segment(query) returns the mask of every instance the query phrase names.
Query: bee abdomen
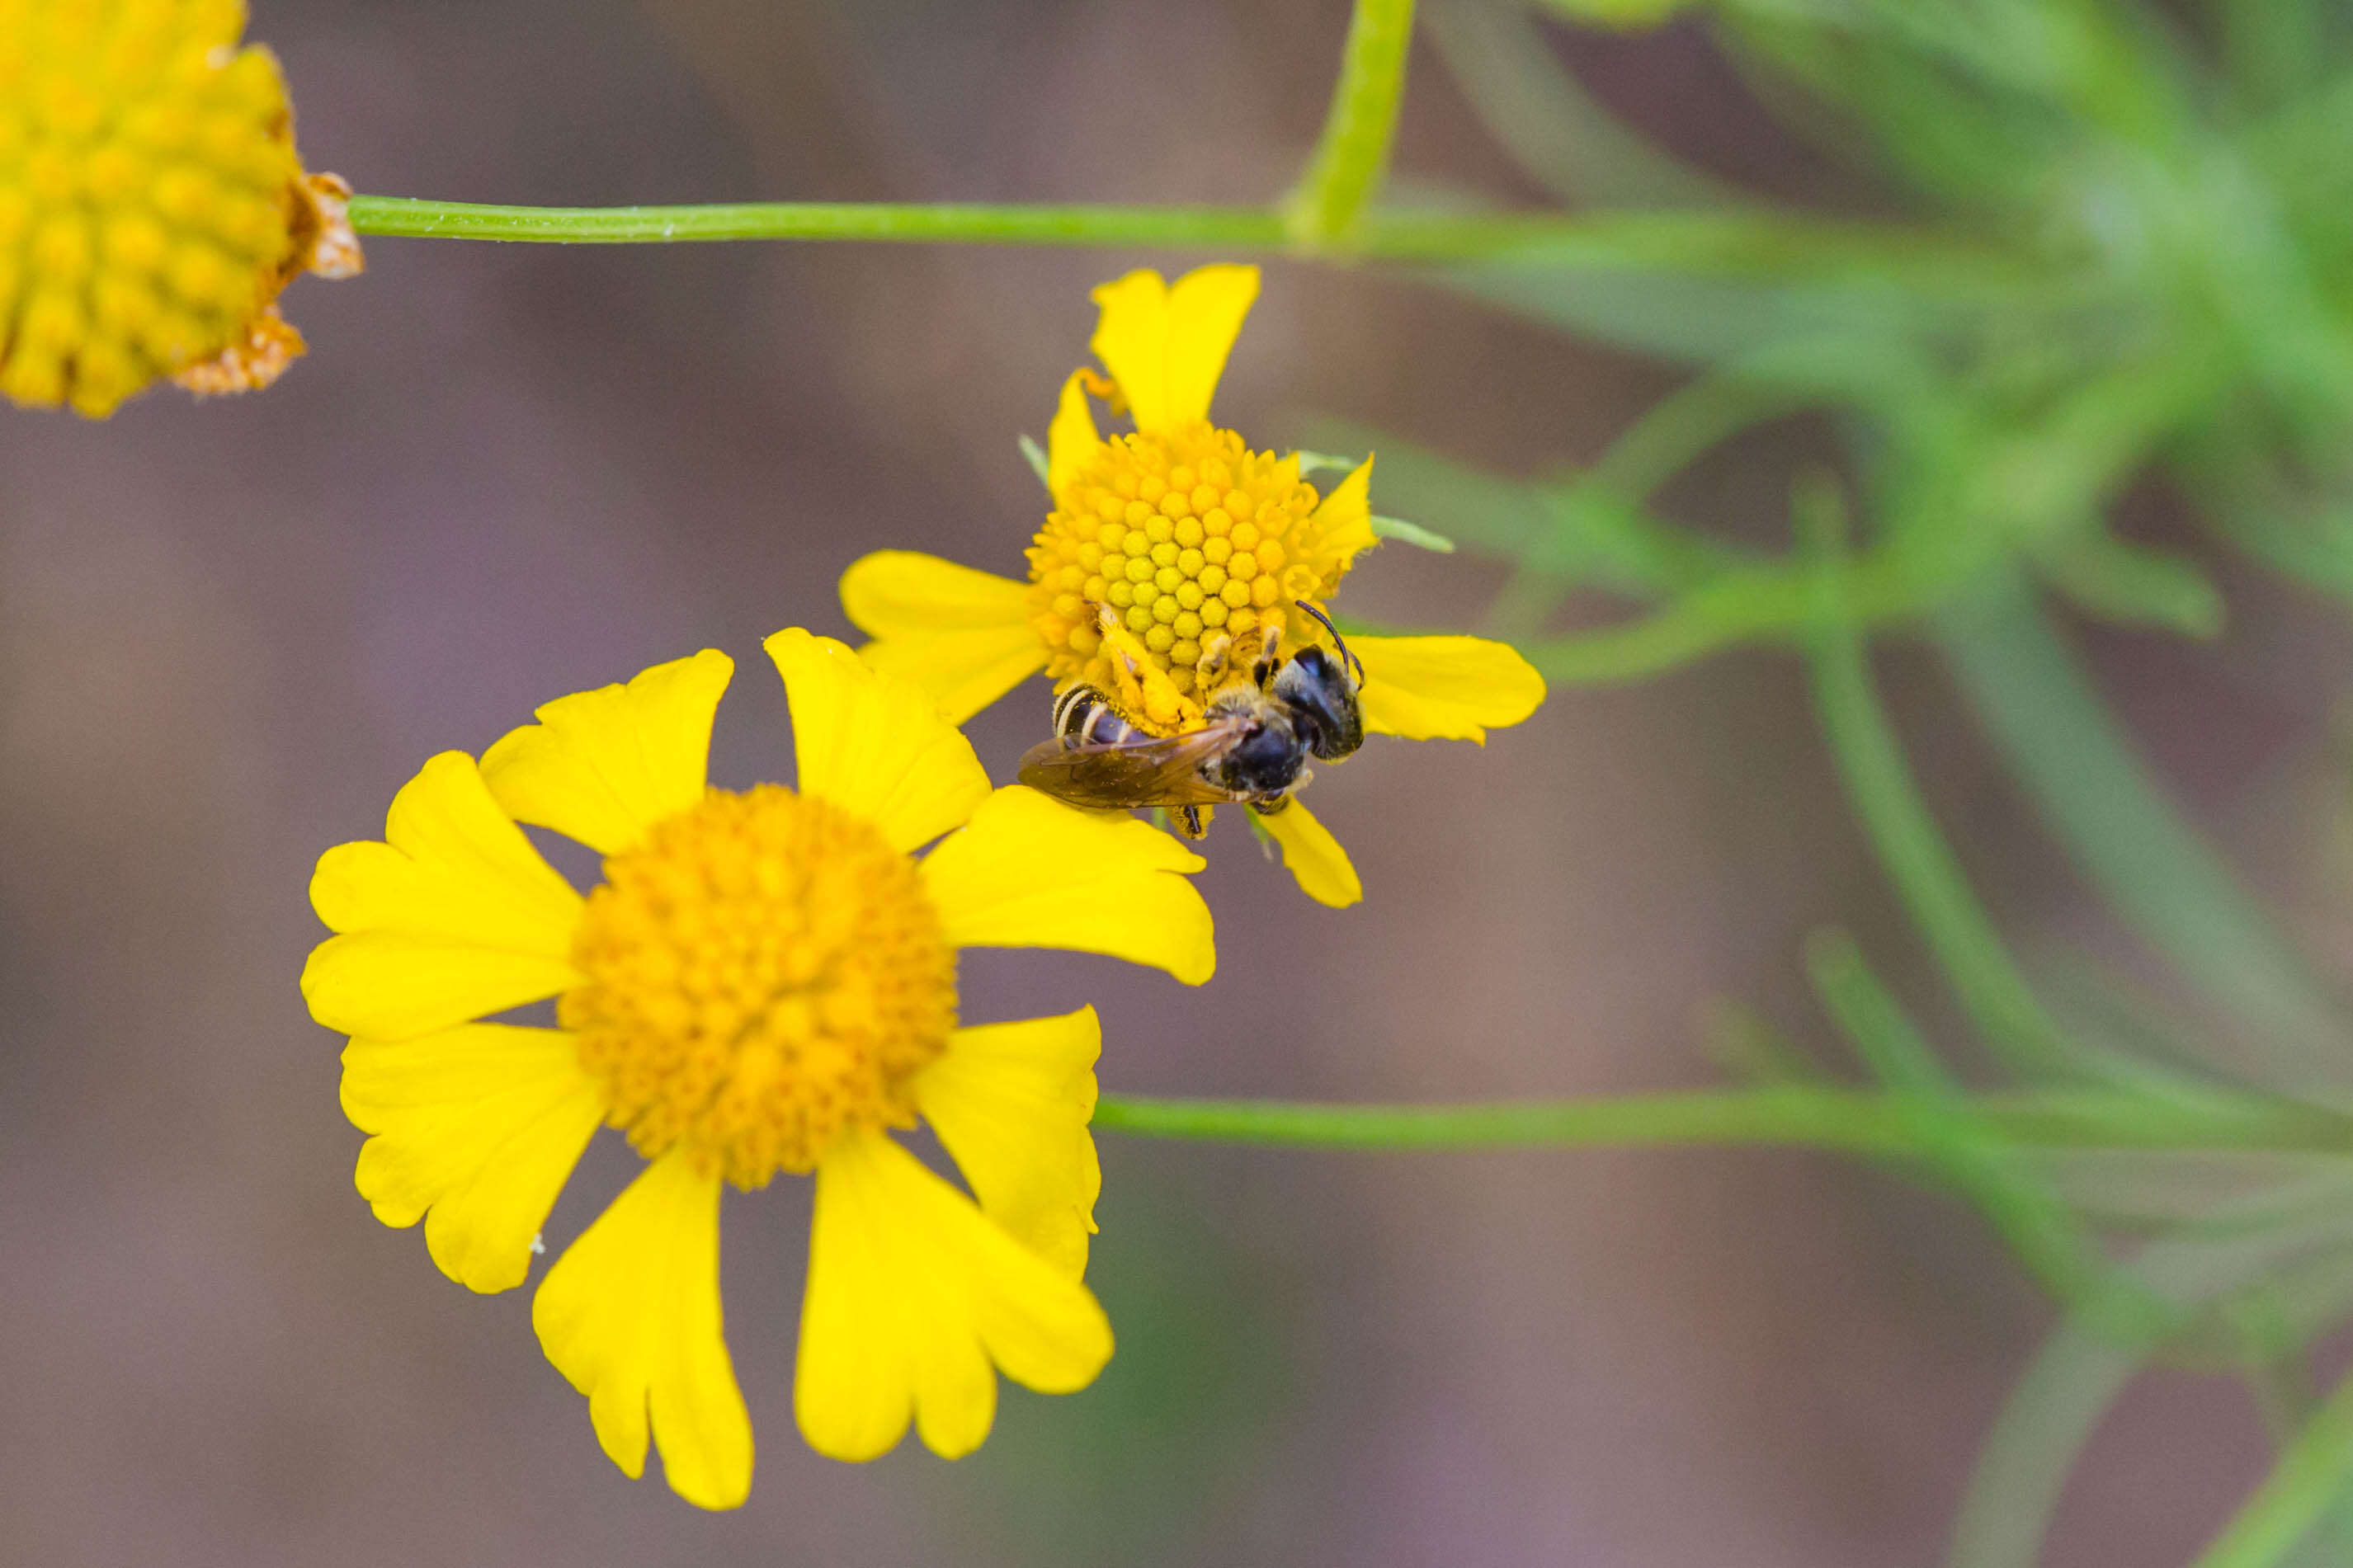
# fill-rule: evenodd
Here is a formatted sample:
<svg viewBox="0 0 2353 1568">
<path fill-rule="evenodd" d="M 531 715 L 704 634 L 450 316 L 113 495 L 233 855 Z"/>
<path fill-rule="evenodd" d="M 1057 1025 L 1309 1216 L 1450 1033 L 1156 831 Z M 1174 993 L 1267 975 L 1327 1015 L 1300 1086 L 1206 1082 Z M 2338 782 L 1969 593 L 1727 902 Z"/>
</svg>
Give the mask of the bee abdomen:
<svg viewBox="0 0 2353 1568">
<path fill-rule="evenodd" d="M 1124 719 L 1103 692 L 1084 685 L 1073 687 L 1058 697 L 1053 710 L 1053 732 L 1069 746 L 1121 744 L 1142 734 Z"/>
</svg>

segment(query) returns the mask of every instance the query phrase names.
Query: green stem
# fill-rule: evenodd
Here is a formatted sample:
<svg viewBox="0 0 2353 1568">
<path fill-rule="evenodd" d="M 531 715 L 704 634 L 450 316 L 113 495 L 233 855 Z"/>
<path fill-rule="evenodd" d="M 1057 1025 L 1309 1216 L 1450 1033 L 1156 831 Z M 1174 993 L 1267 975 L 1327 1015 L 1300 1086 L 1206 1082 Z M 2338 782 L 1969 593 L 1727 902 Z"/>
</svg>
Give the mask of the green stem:
<svg viewBox="0 0 2353 1568">
<path fill-rule="evenodd" d="M 1147 1137 L 1289 1147 L 1402 1151 L 1412 1150 L 1671 1146 L 1810 1148 L 1880 1157 L 1915 1156 L 1919 1151 L 1919 1106 L 1912 1096 L 1824 1087 L 1776 1086 L 1750 1090 L 1709 1090 L 1611 1098 L 1430 1105 L 1386 1105 L 1179 1099 L 1104 1094 L 1094 1111 L 1095 1129 Z M 2302 1105 L 2240 1093 L 2158 1099 L 2117 1091 L 2072 1090 L 1978 1098 L 1966 1102 L 1966 1111 L 1991 1135 L 2020 1147 L 2160 1150 L 2222 1149 L 2353 1154 L 2353 1120 Z"/>
<path fill-rule="evenodd" d="M 1293 237 L 1311 247 L 1347 247 L 1387 172 L 1404 83 L 1414 15 L 1414 0 L 1356 0 L 1340 74 L 1321 137 L 1287 215 Z"/>
<path fill-rule="evenodd" d="M 582 208 L 463 203 L 425 198 L 359 195 L 349 205 L 354 228 L 368 236 L 572 244 L 670 243 L 755 240 L 987 244 L 1287 252 L 1300 249 L 1283 212 L 1273 207 L 988 204 L 758 203 Z M 1563 214 L 1382 206 L 1362 213 L 1350 241 L 1351 253 L 1398 261 L 1522 259 L 1551 268 L 1649 271 L 1767 279 L 1811 276 L 1824 269 L 1897 274 L 1924 289 L 1988 289 L 1974 281 L 2004 263 L 1967 237 L 1927 236 L 1895 226 L 1757 212 Z M 1996 279 L 1994 290 L 2015 287 L 2014 267 Z"/>
<path fill-rule="evenodd" d="M 1268 249 L 1284 247 L 1289 237 L 1280 215 L 1261 208 L 1134 205 L 903 205 L 859 203 L 756 203 L 596 208 L 538 207 L 366 195 L 353 198 L 349 216 L 359 233 L 395 237 L 589 244 L 691 242 L 765 239 Z"/>
<path fill-rule="evenodd" d="M 2063 1036 L 2023 978 L 1918 792 L 1893 729 L 1872 687 L 1861 636 L 1835 595 L 1835 578 L 1825 573 L 1820 580 L 1830 597 L 1809 641 L 1816 706 L 1847 790 L 1888 875 L 1977 1026 L 2010 1065 L 2021 1070 L 2045 1070 L 2069 1054 Z"/>
<path fill-rule="evenodd" d="M 2338 1385 L 2288 1446 L 2269 1476 L 2193 1564 L 2191 1568 L 2269 1568 L 2295 1549 L 2353 1481 L 2353 1376 Z"/>
</svg>

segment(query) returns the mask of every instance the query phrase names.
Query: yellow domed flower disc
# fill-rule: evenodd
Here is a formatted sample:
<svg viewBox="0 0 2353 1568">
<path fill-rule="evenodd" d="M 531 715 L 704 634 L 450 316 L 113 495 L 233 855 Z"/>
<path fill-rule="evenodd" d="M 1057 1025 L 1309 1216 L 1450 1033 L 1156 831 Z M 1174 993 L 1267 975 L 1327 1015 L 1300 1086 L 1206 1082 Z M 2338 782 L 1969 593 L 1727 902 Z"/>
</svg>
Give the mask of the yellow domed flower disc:
<svg viewBox="0 0 2353 1568">
<path fill-rule="evenodd" d="M 608 858 L 606 881 L 588 896 L 572 960 L 586 979 L 561 997 L 559 1020 L 577 1036 L 584 1068 L 606 1086 L 611 1121 L 649 1160 L 683 1143 L 699 1164 L 750 1189 L 781 1171 L 807 1173 L 845 1131 L 915 1125 L 912 1077 L 942 1054 L 955 1026 L 955 954 L 912 860 L 893 850 L 875 826 L 828 801 L 769 784 L 743 795 L 713 791 L 696 807 L 655 827 L 642 845 Z"/>
<path fill-rule="evenodd" d="M 306 176 L 294 146 L 290 107 L 275 58 L 260 47 L 237 47 L 245 19 L 241 0 L 0 0 L 0 392 L 22 405 L 69 405 L 95 418 L 156 380 L 172 376 L 202 394 L 268 385 L 303 348 L 301 337 L 277 314 L 276 297 L 302 270 L 340 278 L 360 270 L 360 252 L 342 211 L 349 189 L 332 175 Z"/>
<path fill-rule="evenodd" d="M 1249 450 L 1240 436 L 1201 418 L 1172 428 L 1116 437 L 1097 447 L 1057 490 L 1054 506 L 1030 548 L 1032 624 L 1050 648 L 1046 673 L 1060 685 L 1073 679 L 1110 691 L 1118 686 L 1094 623 L 1096 605 L 1109 605 L 1181 691 L 1191 692 L 1206 642 L 1222 633 L 1240 644 L 1269 624 L 1280 627 L 1285 654 L 1314 642 L 1317 627 L 1295 605 L 1329 596 L 1362 543 L 1354 528 L 1339 538 L 1317 518 L 1322 497 L 1299 477 L 1299 458 Z"/>
</svg>

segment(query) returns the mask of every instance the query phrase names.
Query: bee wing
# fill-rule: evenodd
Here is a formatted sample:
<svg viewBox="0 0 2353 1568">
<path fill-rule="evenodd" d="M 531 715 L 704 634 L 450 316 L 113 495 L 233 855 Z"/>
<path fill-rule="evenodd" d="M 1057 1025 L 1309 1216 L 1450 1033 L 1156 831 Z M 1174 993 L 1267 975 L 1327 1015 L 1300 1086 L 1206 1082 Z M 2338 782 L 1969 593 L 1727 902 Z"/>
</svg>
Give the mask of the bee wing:
<svg viewBox="0 0 2353 1568">
<path fill-rule="evenodd" d="M 1238 724 L 1213 722 L 1207 727 L 1173 737 L 1141 737 L 1116 743 L 1068 746 L 1057 740 L 1040 743 L 1023 755 L 1018 771 L 1018 782 L 1074 805 L 1110 808 L 1225 804 L 1240 797 L 1209 784 L 1198 774 L 1199 765 L 1230 742 Z"/>
</svg>

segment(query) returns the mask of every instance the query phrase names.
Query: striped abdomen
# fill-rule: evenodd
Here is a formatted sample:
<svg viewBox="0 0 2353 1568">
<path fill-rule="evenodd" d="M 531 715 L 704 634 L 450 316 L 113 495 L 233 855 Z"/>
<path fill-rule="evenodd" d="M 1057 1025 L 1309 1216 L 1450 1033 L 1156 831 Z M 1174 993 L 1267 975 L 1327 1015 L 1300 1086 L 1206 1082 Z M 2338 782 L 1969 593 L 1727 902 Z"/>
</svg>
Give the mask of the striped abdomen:
<svg viewBox="0 0 2353 1568">
<path fill-rule="evenodd" d="M 1149 737 L 1127 721 L 1102 691 L 1081 684 L 1058 696 L 1053 710 L 1053 733 L 1068 746 L 1113 745 Z"/>
</svg>

